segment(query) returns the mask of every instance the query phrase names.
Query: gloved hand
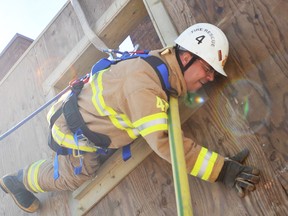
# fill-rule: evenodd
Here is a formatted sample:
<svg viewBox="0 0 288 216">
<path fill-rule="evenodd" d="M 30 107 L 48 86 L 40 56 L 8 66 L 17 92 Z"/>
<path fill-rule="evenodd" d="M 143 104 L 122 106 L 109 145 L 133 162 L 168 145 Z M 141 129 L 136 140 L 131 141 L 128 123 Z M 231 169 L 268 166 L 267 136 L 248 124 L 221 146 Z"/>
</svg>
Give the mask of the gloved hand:
<svg viewBox="0 0 288 216">
<path fill-rule="evenodd" d="M 249 153 L 249 149 L 244 149 L 236 155 L 230 158 L 225 158 L 224 164 L 219 176 L 216 181 L 222 182 L 222 183 L 230 188 L 235 188 L 237 193 L 239 197 L 244 197 L 246 191 L 251 191 L 255 190 L 255 184 L 259 183 L 260 178 L 259 176 L 260 172 L 258 169 L 250 166 L 246 166 L 242 164 L 244 160 L 245 160 Z"/>
</svg>

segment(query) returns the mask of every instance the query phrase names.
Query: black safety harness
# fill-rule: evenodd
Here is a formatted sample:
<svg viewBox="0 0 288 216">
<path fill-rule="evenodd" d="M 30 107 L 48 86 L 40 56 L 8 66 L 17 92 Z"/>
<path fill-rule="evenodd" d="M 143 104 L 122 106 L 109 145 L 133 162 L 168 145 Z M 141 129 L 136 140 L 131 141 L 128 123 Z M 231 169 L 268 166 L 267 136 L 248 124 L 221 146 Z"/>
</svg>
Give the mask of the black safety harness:
<svg viewBox="0 0 288 216">
<path fill-rule="evenodd" d="M 78 150 L 71 149 L 60 146 L 57 142 L 53 139 L 51 130 L 48 143 L 51 149 L 52 149 L 57 153 L 55 157 L 54 164 L 54 179 L 57 179 L 59 177 L 58 170 L 58 155 L 65 155 L 69 154 L 80 155 L 84 154 L 86 152 L 80 151 L 78 144 L 79 140 L 86 140 L 93 143 L 97 149 L 96 153 L 104 154 L 106 153 L 111 141 L 107 135 L 92 131 L 88 128 L 79 110 L 78 103 L 78 97 L 84 85 L 88 82 L 90 77 L 102 70 L 106 69 L 112 65 L 116 64 L 121 61 L 125 60 L 139 57 L 147 62 L 154 70 L 158 76 L 160 80 L 163 89 L 169 97 L 169 92 L 172 90 L 169 81 L 169 74 L 168 69 L 166 65 L 160 58 L 151 55 L 147 53 L 138 54 L 130 55 L 123 55 L 119 58 L 115 60 L 111 60 L 104 58 L 97 62 L 92 68 L 91 73 L 86 75 L 82 78 L 75 81 L 70 84 L 71 89 L 71 93 L 63 103 L 61 108 L 54 113 L 50 119 L 50 129 L 52 129 L 55 122 L 60 116 L 63 113 L 68 126 L 72 133 L 73 133 L 75 142 L 78 146 Z M 131 157 L 130 144 L 123 147 L 122 154 L 123 160 L 127 160 Z M 81 173 L 82 163 L 82 159 L 80 156 L 80 166 L 75 168 L 74 172 L 76 175 Z"/>
</svg>

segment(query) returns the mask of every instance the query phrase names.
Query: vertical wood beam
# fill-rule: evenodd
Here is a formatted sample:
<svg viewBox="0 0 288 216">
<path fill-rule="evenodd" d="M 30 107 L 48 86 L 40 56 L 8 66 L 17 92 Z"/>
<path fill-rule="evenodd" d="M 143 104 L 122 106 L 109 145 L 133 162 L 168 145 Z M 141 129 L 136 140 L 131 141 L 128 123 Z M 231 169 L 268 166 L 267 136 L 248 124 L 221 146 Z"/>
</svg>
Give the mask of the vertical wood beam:
<svg viewBox="0 0 288 216">
<path fill-rule="evenodd" d="M 172 21 L 161 0 L 143 0 L 144 3 L 150 17 L 158 35 L 163 46 L 167 46 L 172 45 L 174 44 L 174 40 L 178 37 L 178 33 Z"/>
</svg>

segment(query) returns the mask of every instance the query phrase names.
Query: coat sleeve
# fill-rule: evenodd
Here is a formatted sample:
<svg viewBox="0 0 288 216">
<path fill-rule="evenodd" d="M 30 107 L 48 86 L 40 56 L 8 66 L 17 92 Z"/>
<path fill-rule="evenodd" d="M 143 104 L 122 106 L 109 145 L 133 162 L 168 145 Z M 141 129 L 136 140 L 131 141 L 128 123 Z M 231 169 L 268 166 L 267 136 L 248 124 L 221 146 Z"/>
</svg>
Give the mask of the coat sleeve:
<svg viewBox="0 0 288 216">
<path fill-rule="evenodd" d="M 165 97 L 165 93 L 152 88 L 150 89 L 141 89 L 130 94 L 126 98 L 128 106 L 126 111 L 131 120 L 134 127 L 138 129 L 140 135 L 142 135 L 154 152 L 167 161 L 171 163 L 167 119 L 168 119 L 167 112 L 169 106 Z M 207 181 L 214 182 L 217 178 L 220 172 L 224 162 L 224 158 L 222 156 L 203 147 L 192 140 L 183 136 L 183 140 L 186 164 L 187 166 L 187 173 Z"/>
</svg>

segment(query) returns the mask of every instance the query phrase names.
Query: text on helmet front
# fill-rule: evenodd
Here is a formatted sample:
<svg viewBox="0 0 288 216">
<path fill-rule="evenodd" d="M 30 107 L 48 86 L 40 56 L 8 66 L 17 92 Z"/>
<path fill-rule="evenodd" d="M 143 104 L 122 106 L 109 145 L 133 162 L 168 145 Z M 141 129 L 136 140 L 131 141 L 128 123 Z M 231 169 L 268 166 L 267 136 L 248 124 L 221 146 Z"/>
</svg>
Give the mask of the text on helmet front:
<svg viewBox="0 0 288 216">
<path fill-rule="evenodd" d="M 210 30 L 201 28 L 197 28 L 195 29 L 194 29 L 190 32 L 192 33 L 204 31 L 205 33 L 209 35 L 211 41 L 210 42 L 210 46 L 215 47 L 215 37 L 214 35 Z M 202 35 L 195 38 L 197 40 L 198 44 L 201 44 L 205 38 L 206 36 L 204 35 Z"/>
</svg>

